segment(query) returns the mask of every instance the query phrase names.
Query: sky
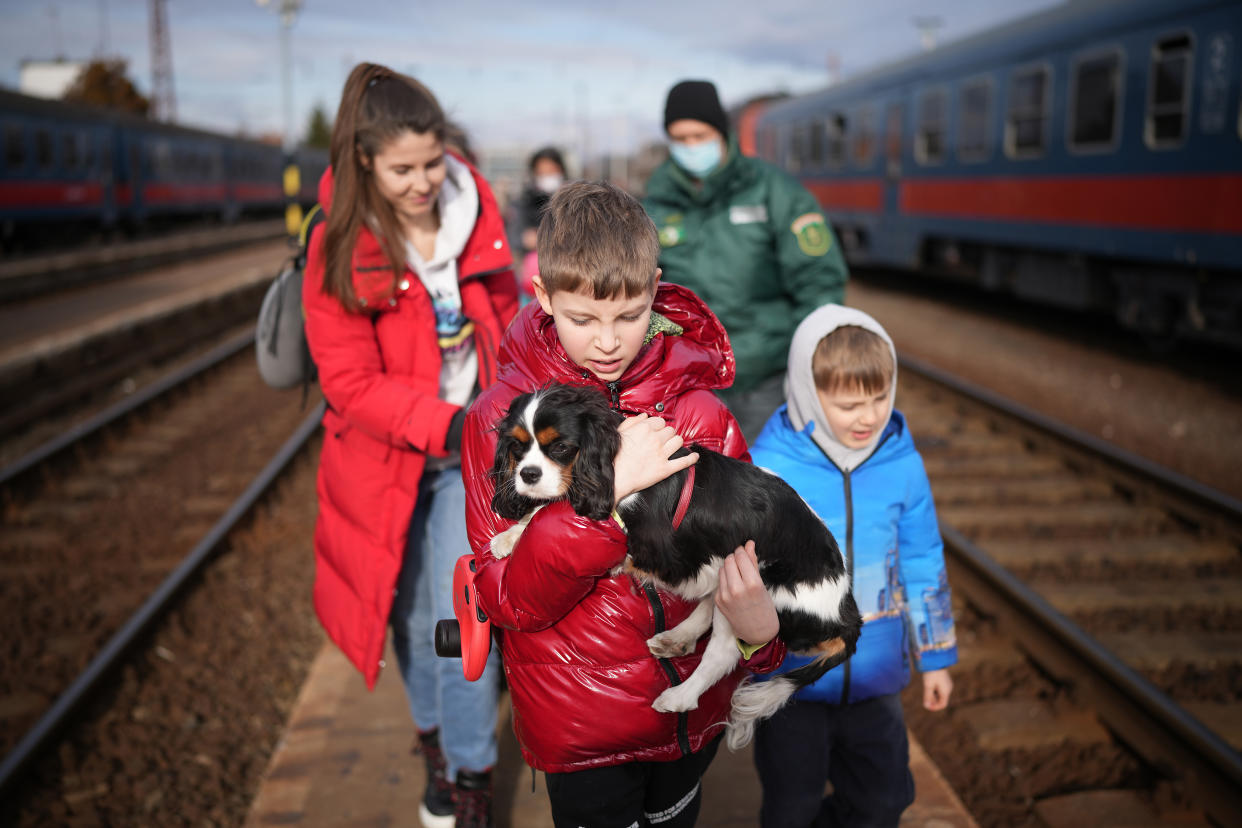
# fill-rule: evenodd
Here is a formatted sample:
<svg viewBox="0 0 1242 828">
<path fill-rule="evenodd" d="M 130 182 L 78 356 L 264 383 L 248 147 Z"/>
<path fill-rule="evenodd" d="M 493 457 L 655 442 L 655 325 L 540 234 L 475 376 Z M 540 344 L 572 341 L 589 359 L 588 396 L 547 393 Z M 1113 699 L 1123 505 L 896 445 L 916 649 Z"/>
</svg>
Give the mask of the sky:
<svg viewBox="0 0 1242 828">
<path fill-rule="evenodd" d="M 410 0 L 304 0 L 289 32 L 293 134 L 302 135 L 315 105 L 334 116 L 344 79 L 353 65 L 367 59 L 416 76 L 433 90 L 450 117 L 462 124 L 482 152 L 518 151 L 553 142 L 578 155 L 632 151 L 637 145 L 662 138 L 662 108 L 667 89 L 683 78 L 713 79 L 727 108 L 760 93 L 811 91 L 921 50 L 919 20 L 934 20 L 936 42 L 943 44 L 1056 4 L 1059 0 L 632 0 L 618 3 L 587 0 L 461 0 L 435 3 Z M 178 122 L 221 132 L 281 133 L 285 130 L 278 0 L 166 0 Z M 148 0 L 0 0 L 0 87 L 17 88 L 23 59 L 87 60 L 102 55 L 127 59 L 129 76 L 145 95 L 151 90 Z"/>
</svg>

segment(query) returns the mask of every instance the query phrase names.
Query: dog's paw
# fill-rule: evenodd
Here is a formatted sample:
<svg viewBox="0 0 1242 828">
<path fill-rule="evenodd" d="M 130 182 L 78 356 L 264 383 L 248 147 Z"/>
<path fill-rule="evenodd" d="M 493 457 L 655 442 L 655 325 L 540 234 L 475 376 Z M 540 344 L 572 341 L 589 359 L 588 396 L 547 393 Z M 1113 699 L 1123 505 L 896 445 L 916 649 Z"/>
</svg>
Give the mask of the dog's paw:
<svg viewBox="0 0 1242 828">
<path fill-rule="evenodd" d="M 679 636 L 674 635 L 675 630 L 669 630 L 658 634 L 647 640 L 647 645 L 652 655 L 658 658 L 668 658 L 682 656 L 690 653 L 693 649 L 695 641 L 687 641 Z"/>
<path fill-rule="evenodd" d="M 687 692 L 687 685 L 683 684 L 666 690 L 653 702 L 652 707 L 659 712 L 678 713 L 696 709 L 698 705 L 698 695 Z"/>
<path fill-rule="evenodd" d="M 491 551 L 494 558 L 503 559 L 511 554 L 524 528 L 523 524 L 516 524 L 505 531 L 493 537 L 490 544 Z"/>
</svg>

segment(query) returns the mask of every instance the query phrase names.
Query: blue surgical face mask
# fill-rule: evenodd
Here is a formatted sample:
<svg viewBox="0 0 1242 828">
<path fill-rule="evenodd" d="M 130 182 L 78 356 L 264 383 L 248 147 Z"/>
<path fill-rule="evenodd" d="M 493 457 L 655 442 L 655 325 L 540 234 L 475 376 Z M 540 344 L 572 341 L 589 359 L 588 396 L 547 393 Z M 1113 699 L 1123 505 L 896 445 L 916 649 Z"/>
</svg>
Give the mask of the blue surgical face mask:
<svg viewBox="0 0 1242 828">
<path fill-rule="evenodd" d="M 717 140 L 708 140 L 693 145 L 689 145 L 674 141 L 670 143 L 670 154 L 675 163 L 695 178 L 704 178 L 718 166 L 722 159 L 722 149 L 721 142 Z"/>
</svg>

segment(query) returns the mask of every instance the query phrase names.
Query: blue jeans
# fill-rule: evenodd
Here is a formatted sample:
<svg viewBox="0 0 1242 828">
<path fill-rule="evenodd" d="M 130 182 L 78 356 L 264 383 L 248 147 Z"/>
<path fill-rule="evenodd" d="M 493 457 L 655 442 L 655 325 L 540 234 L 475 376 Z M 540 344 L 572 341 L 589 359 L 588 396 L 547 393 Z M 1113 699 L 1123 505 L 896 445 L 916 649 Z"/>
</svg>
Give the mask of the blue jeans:
<svg viewBox="0 0 1242 828">
<path fill-rule="evenodd" d="M 495 766 L 497 759 L 496 723 L 499 686 L 498 654 L 493 646 L 483 675 L 474 683 L 465 679 L 460 658 L 440 658 L 434 651 L 434 631 L 437 620 L 452 618 L 452 573 L 459 557 L 470 552 L 465 526 L 465 493 L 459 466 L 436 472 L 424 472 L 409 529 L 403 563 L 389 620 L 393 633 L 393 642 L 414 721 L 423 732 L 438 727 L 451 781 L 459 768 L 480 772 Z"/>
</svg>

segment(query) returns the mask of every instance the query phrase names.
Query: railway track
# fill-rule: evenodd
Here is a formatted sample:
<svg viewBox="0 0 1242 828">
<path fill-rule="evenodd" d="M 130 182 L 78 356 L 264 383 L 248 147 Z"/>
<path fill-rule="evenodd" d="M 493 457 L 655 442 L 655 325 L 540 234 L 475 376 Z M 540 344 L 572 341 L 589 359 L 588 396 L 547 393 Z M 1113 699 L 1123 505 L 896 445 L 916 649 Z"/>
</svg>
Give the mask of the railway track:
<svg viewBox="0 0 1242 828">
<path fill-rule="evenodd" d="M 218 341 L 243 325 L 253 325 L 268 280 L 247 280 L 181 304 L 169 301 L 140 318 L 96 321 L 87 316 L 78 326 L 59 338 L 39 331 L 35 348 L 19 351 L 0 365 L 0 440 L 33 428 L 43 433 L 40 422 L 82 404 L 86 400 L 108 394 L 133 377 L 150 372 L 151 366 L 165 366 L 185 355 L 201 351 L 206 343 Z M 45 308 L 35 312 L 46 315 Z M 78 316 L 86 315 L 79 307 Z"/>
<path fill-rule="evenodd" d="M 1095 805 L 1114 815 L 1128 808 L 1148 819 L 1202 812 L 1223 826 L 1242 813 L 1242 729 L 1238 717 L 1242 688 L 1242 518 L 1239 503 L 1021 410 L 907 358 L 903 363 L 898 405 L 908 414 L 931 480 L 959 611 L 963 676 L 951 718 L 912 717 L 928 729 L 921 740 L 983 825 L 1067 824 L 1059 815 Z M 955 761 L 939 744 L 973 753 L 969 762 Z"/>
<path fill-rule="evenodd" d="M 278 239 L 288 234 L 282 218 L 247 222 L 230 226 L 174 231 L 165 235 L 104 245 L 92 244 L 69 250 L 0 260 L 0 302 L 25 299 L 91 283 L 124 276 L 143 270 L 252 244 Z"/>
<path fill-rule="evenodd" d="M 158 731 L 189 732 L 210 721 L 215 727 L 243 719 L 278 732 L 286 709 L 274 723 L 258 715 L 272 706 L 262 693 L 235 693 L 245 713 L 224 718 L 196 711 L 222 703 L 218 695 L 231 669 L 244 667 L 246 647 L 255 648 L 257 618 L 277 630 L 294 623 L 289 639 L 308 641 L 309 611 L 289 613 L 288 585 L 308 594 L 311 568 L 304 559 L 305 542 L 266 551 L 277 563 L 214 557 L 221 548 L 237 546 L 256 503 L 270 497 L 283 468 L 301 458 L 301 503 L 288 507 L 286 531 L 307 533 L 313 521 L 313 488 L 307 491 L 306 445 L 322 411 L 299 405 L 300 395 L 280 394 L 264 387 L 254 368 L 251 336 L 240 336 L 143 392 L 0 471 L 5 527 L 0 546 L 0 611 L 9 643 L 0 659 L 0 801 L 15 803 L 14 793 L 26 783 L 26 810 L 0 812 L 0 821 L 33 824 L 91 814 L 104 822 L 141 812 L 144 801 L 154 824 L 163 824 L 156 790 L 134 791 L 135 778 L 166 779 L 186 755 L 158 753 L 170 744 Z M 236 797 L 237 767 L 218 774 L 232 783 L 206 787 L 200 812 L 210 816 Z M 201 748 L 189 755 L 212 765 L 230 751 L 259 763 L 248 771 L 256 782 L 265 761 L 233 744 L 214 759 Z M 140 677 L 166 662 L 173 670 L 160 692 Z M 197 602 L 206 618 L 192 625 L 168 620 Z M 212 598 L 212 568 L 236 572 Z M 256 668 L 248 680 L 261 684 L 288 672 Z M 253 595 L 255 585 L 272 582 L 272 595 Z M 290 705 L 300 677 L 282 691 Z M 118 795 L 117 782 L 129 779 L 129 797 Z M 184 686 L 187 676 L 204 683 L 194 691 Z M 149 745 L 135 729 L 153 736 Z M 274 744 L 274 735 L 255 746 Z"/>
<path fill-rule="evenodd" d="M 90 447 L 69 439 L 50 455 L 69 459 L 56 467 L 41 459 L 4 480 L 3 621 L 15 633 L 0 687 L 0 747 L 10 760 L 34 732 L 39 743 L 20 764 L 37 784 L 18 812 L 0 814 L 24 825 L 64 819 L 160 820 L 186 810 L 223 822 L 238 821 L 301 680 L 297 660 L 267 646 L 268 625 L 290 624 L 286 637 L 310 654 L 321 639 L 309 611 L 308 533 L 313 520 L 313 460 L 296 460 L 289 496 L 255 513 L 250 504 L 267 486 L 254 484 L 291 431 L 314 429 L 296 395 L 274 393 L 260 385 L 243 339 L 235 350 L 127 414 L 92 426 Z M 899 405 L 908 413 L 932 480 L 947 545 L 962 657 L 950 714 L 922 714 L 906 694 L 911 727 L 983 826 L 1091 824 L 1091 807 L 1107 815 L 1226 824 L 1239 806 L 1230 716 L 1242 694 L 1237 640 L 1242 634 L 1238 516 L 1229 502 L 1073 444 L 1051 424 L 1033 425 L 930 379 L 908 360 L 903 363 Z M 241 514 L 255 514 L 254 523 L 284 522 L 264 540 L 246 542 L 232 525 Z M 55 699 L 73 695 L 84 725 L 43 721 Z M 211 556 L 223 542 L 236 549 L 254 543 L 272 556 Z M 123 666 L 97 663 L 108 651 L 129 652 Z M 281 692 L 243 684 L 273 674 Z"/>
</svg>

